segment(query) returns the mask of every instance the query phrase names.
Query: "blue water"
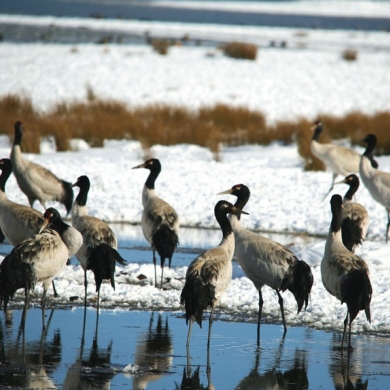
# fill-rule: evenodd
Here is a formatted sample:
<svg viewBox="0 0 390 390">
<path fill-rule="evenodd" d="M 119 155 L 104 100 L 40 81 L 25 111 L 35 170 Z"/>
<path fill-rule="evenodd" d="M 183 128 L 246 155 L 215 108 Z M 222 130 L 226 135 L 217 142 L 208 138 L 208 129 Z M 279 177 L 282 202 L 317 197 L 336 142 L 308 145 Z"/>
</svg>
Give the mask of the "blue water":
<svg viewBox="0 0 390 390">
<path fill-rule="evenodd" d="M 247 11 L 238 12 L 226 10 L 223 6 L 224 0 L 220 0 L 221 7 L 217 9 L 189 9 L 180 7 L 181 0 L 176 0 L 177 7 L 165 7 L 157 1 L 142 1 L 120 0 L 113 2 L 106 0 L 65 0 L 1 0 L 0 5 L 0 13 L 11 14 L 18 14 L 42 16 L 44 15 L 74 17 L 114 18 L 138 20 L 166 22 L 191 23 L 206 23 L 236 25 L 305 28 L 367 30 L 390 30 L 390 19 L 379 17 L 375 18 L 367 17 L 352 17 L 316 15 L 304 15 L 255 12 Z M 351 7 L 358 1 L 350 0 Z M 272 3 L 282 3 L 282 1 L 273 0 Z M 196 0 L 195 2 L 205 2 L 207 0 Z M 241 3 L 233 0 L 229 2 Z M 287 1 L 293 4 L 294 1 Z M 257 2 L 252 0 L 252 4 Z M 338 1 L 334 0 L 329 3 Z"/>
<path fill-rule="evenodd" d="M 41 335 L 41 314 L 39 309 L 29 309 L 25 333 L 19 332 L 20 311 L 10 312 L 7 324 L 4 315 L 0 313 L 0 338 L 1 344 L 0 385 L 22 388 L 42 388 L 42 383 L 52 383 L 60 389 L 110 388 L 115 389 L 179 389 L 184 381 L 182 373 L 195 375 L 198 369 L 198 380 L 204 387 L 181 387 L 198 389 L 213 385 L 215 389 L 265 389 L 282 388 L 304 389 L 361 388 L 357 384 L 367 384 L 367 389 L 387 389 L 390 372 L 390 363 L 388 359 L 389 339 L 356 335 L 356 347 L 350 357 L 341 355 L 339 348 L 340 334 L 298 327 L 289 329 L 284 339 L 281 325 L 262 324 L 261 333 L 261 348 L 255 346 L 255 324 L 226 322 L 217 317 L 213 325 L 209 355 L 206 348 L 207 320 L 204 325 L 204 330 L 195 325 L 188 354 L 186 347 L 187 328 L 181 312 L 147 312 L 102 310 L 98 318 L 95 309 L 87 309 L 85 326 L 83 327 L 84 310 L 80 308 L 75 310 L 47 310 L 48 334 Z M 124 373 L 123 369 L 130 364 L 139 366 L 136 373 Z M 345 387 L 349 379 L 355 387 Z M 208 377 L 206 369 L 209 364 L 211 372 Z"/>
</svg>

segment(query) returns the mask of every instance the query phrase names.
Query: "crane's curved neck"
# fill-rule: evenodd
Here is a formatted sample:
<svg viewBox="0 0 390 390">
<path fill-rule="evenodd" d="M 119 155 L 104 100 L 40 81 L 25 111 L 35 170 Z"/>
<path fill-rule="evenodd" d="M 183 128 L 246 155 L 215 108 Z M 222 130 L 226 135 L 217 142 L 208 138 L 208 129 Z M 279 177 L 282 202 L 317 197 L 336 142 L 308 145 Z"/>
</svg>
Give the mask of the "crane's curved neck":
<svg viewBox="0 0 390 390">
<path fill-rule="evenodd" d="M 19 146 L 21 145 L 22 137 L 22 131 L 18 129 L 15 129 L 14 138 L 13 146 L 14 144 L 14 146 L 18 145 Z"/>
<path fill-rule="evenodd" d="M 249 199 L 250 195 L 249 191 L 247 192 L 241 192 L 238 194 L 236 202 L 235 202 L 234 206 L 242 210 L 243 210 L 247 203 Z M 236 216 L 239 221 L 241 217 L 241 214 L 237 214 Z"/>
<path fill-rule="evenodd" d="M 341 209 L 336 207 L 332 207 L 332 219 L 330 227 L 330 231 L 335 234 L 341 231 L 341 226 L 342 218 Z"/>
<path fill-rule="evenodd" d="M 12 168 L 11 170 L 7 168 L 4 167 L 0 176 L 0 191 L 4 192 L 5 194 L 5 187 L 6 183 L 12 172 Z"/>
<path fill-rule="evenodd" d="M 67 224 L 61 219 L 58 219 L 53 222 L 50 223 L 50 227 L 54 230 L 55 230 L 62 236 L 65 232 L 70 226 Z"/>
<path fill-rule="evenodd" d="M 215 215 L 216 217 L 216 219 L 222 230 L 223 235 L 223 239 L 226 239 L 229 235 L 233 233 L 233 230 L 229 220 L 226 213 L 221 211 L 217 211 Z"/>
<path fill-rule="evenodd" d="M 376 146 L 376 141 L 372 140 L 371 139 L 367 146 L 365 152 L 364 150 L 363 156 L 365 156 L 371 161 L 373 157 L 373 153 Z"/>
<path fill-rule="evenodd" d="M 357 192 L 359 185 L 357 182 L 352 182 L 349 186 L 349 188 L 345 195 L 344 194 L 344 199 L 350 201 L 352 201 L 353 195 Z"/>
<path fill-rule="evenodd" d="M 80 187 L 80 190 L 75 200 L 78 205 L 81 206 L 86 206 L 88 196 L 89 188 L 90 188 L 89 185 L 84 185 Z"/>
<path fill-rule="evenodd" d="M 314 133 L 312 139 L 313 140 L 319 142 L 319 138 L 321 133 L 323 129 L 323 126 L 321 125 L 317 125 L 314 131 Z"/>
<path fill-rule="evenodd" d="M 155 188 L 155 182 L 161 171 L 161 169 L 154 169 L 152 170 L 151 170 L 149 175 L 145 183 L 145 186 L 150 190 L 154 190 Z"/>
</svg>

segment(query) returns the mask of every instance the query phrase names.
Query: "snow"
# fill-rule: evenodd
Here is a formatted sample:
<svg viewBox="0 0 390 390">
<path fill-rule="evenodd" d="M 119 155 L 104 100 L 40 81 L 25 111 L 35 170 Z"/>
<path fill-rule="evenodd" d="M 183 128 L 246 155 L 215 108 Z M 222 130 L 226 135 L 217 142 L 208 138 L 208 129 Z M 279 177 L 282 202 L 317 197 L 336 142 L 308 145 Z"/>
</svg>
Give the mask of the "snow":
<svg viewBox="0 0 390 390">
<path fill-rule="evenodd" d="M 77 44 L 73 45 L 1 43 L 0 48 L 0 95 L 11 93 L 25 93 L 31 96 L 38 108 L 45 110 L 61 100 L 85 99 L 87 86 L 91 85 L 98 96 L 126 101 L 130 106 L 160 103 L 184 105 L 194 109 L 204 105 L 222 102 L 262 110 L 269 122 L 302 116 L 314 118 L 323 113 L 341 115 L 355 109 L 370 113 L 390 109 L 390 43 L 388 32 L 306 31 L 302 45 L 286 49 L 262 47 L 256 61 L 241 61 L 229 59 L 210 47 L 172 47 L 167 56 L 159 56 L 148 46 Z M 91 149 L 81 140 L 72 140 L 73 152 L 55 152 L 51 142 L 44 140 L 39 155 L 27 154 L 26 158 L 45 166 L 64 179 L 74 183 L 81 174 L 87 174 L 92 182 L 88 203 L 90 214 L 111 222 L 139 224 L 142 214 L 141 192 L 149 171 L 130 169 L 142 162 L 147 153 L 161 160 L 162 171 L 156 183 L 157 194 L 176 207 L 182 226 L 218 228 L 213 214 L 214 204 L 222 198 L 216 194 L 238 183 L 245 183 L 251 189 L 251 197 L 246 209 L 250 214 L 242 217 L 243 226 L 258 231 L 287 232 L 315 235 L 318 239 L 306 245 L 304 237 L 290 248 L 312 266 L 314 284 L 308 309 L 297 316 L 295 300 L 290 292 L 284 294 L 287 325 L 305 325 L 323 329 L 341 329 L 347 308 L 325 291 L 321 281 L 320 266 L 331 217 L 329 199 L 321 200 L 331 184 L 331 172 L 305 172 L 296 145 L 286 146 L 276 143 L 266 147 L 255 145 L 228 147 L 221 145 L 219 162 L 208 149 L 186 144 L 167 147 L 155 144 L 146 152 L 138 141 L 106 141 L 104 147 Z M 390 332 L 390 311 L 387 306 L 390 296 L 389 267 L 390 247 L 384 241 L 387 216 L 384 207 L 375 202 L 362 183 L 355 199 L 366 207 L 371 218 L 366 241 L 357 252 L 369 265 L 374 293 L 371 304 L 372 322 L 368 324 L 362 312 L 354 322 L 353 330 L 376 334 Z M 127 266 L 119 267 L 115 292 L 107 283 L 101 286 L 102 305 L 115 306 L 125 310 L 132 307 L 179 310 L 180 294 L 187 266 L 179 265 L 165 270 L 164 275 L 172 279 L 169 290 L 160 290 L 148 283 L 140 283 L 136 275 L 143 274 L 153 281 L 153 264 L 132 263 L 130 259 Z M 189 28 L 205 36 L 218 33 L 225 37 L 285 36 L 299 40 L 296 30 L 171 24 L 144 22 L 73 20 L 56 18 L 55 23 L 105 24 L 109 27 L 122 23 L 138 31 L 176 29 L 178 36 Z M 256 315 L 258 307 L 258 292 L 235 263 L 232 284 L 221 299 L 220 309 L 228 313 Z M 83 296 L 83 271 L 79 265 L 70 265 L 63 270 L 56 280 L 56 286 L 64 303 L 73 295 Z M 280 321 L 276 294 L 266 286 L 263 291 L 265 317 Z M 27 204 L 12 175 L 6 187 L 7 196 L 16 202 Z M 340 58 L 343 47 L 355 47 L 359 53 L 358 61 L 349 63 Z M 10 156 L 10 141 L 3 135 L 0 139 L 1 157 Z M 390 156 L 377 157 L 381 171 L 390 171 Z M 25 16 L 0 15 L 0 22 L 7 20 L 26 22 Z M 31 23 L 53 23 L 52 18 L 28 18 Z M 219 234 L 211 234 L 207 245 L 217 245 L 220 239 Z M 348 188 L 340 184 L 332 192 L 344 194 Z M 90 304 L 96 295 L 91 287 L 88 297 Z M 94 285 L 93 275 L 89 274 L 90 287 Z M 36 286 L 36 294 L 42 291 L 40 286 Z M 362 147 L 356 147 L 357 152 L 362 153 Z M 60 212 L 64 214 L 65 209 L 59 205 Z M 27 132 L 29 123 L 23 123 Z M 235 198 L 226 196 L 232 203 Z"/>
</svg>

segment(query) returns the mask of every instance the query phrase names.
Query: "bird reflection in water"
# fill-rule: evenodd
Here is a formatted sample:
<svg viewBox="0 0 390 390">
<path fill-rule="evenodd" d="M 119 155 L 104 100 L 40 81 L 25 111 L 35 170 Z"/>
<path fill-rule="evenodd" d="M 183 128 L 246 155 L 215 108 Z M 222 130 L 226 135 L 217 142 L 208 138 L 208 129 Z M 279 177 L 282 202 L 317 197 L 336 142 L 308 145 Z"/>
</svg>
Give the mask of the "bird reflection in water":
<svg viewBox="0 0 390 390">
<path fill-rule="evenodd" d="M 136 390 L 146 389 L 148 383 L 156 381 L 168 373 L 171 367 L 173 359 L 173 349 L 172 336 L 168 324 L 168 314 L 164 321 L 161 313 L 158 314 L 156 325 L 153 311 L 150 318 L 148 331 L 146 334 L 142 334 L 138 342 L 135 354 L 135 363 L 139 368 L 139 374 L 133 377 L 133 389 Z"/>
<path fill-rule="evenodd" d="M 180 385 L 176 383 L 175 390 L 182 390 L 186 389 L 193 390 L 213 390 L 215 389 L 211 382 L 211 375 L 210 354 L 210 350 L 211 349 L 207 348 L 207 363 L 206 367 L 207 379 L 207 387 L 200 383 L 200 365 L 193 372 L 192 369 L 189 345 L 187 347 L 187 367 L 184 367 L 183 372 L 182 381 Z"/>
<path fill-rule="evenodd" d="M 66 375 L 63 388 L 66 390 L 84 390 L 95 389 L 104 390 L 110 388 L 110 383 L 116 372 L 113 370 L 111 365 L 112 341 L 109 342 L 107 348 L 99 348 L 98 343 L 98 335 L 99 315 L 97 312 L 95 333 L 93 339 L 91 348 L 88 355 L 84 350 L 85 342 L 86 308 L 84 308 L 84 315 L 82 335 L 79 354 L 76 361 L 69 369 Z"/>
<path fill-rule="evenodd" d="M 329 369 L 329 373 L 333 380 L 335 390 L 366 390 L 368 387 L 368 379 L 363 380 L 362 375 L 362 361 L 363 363 L 362 349 L 359 349 L 360 353 L 355 349 L 353 354 L 347 351 L 347 356 L 344 355 L 342 349 L 340 354 L 340 351 L 339 345 L 340 341 L 340 335 L 334 333 L 332 346 L 330 354 L 331 358 Z M 353 372 L 349 371 L 352 366 Z"/>
<path fill-rule="evenodd" d="M 307 374 L 307 360 L 306 351 L 302 350 L 296 349 L 292 367 L 283 372 L 280 366 L 284 342 L 284 338 L 283 336 L 277 351 L 275 362 L 272 368 L 260 373 L 260 360 L 262 351 L 258 348 L 256 349 L 255 360 L 255 364 L 253 368 L 246 377 L 245 376 L 235 388 L 237 390 L 256 390 L 260 389 L 264 390 L 301 389 L 309 389 L 309 384 Z"/>
<path fill-rule="evenodd" d="M 6 387 L 29 388 L 39 389 L 56 388 L 49 375 L 56 370 L 61 361 L 62 349 L 60 330 L 55 329 L 52 340 L 48 340 L 48 333 L 54 310 L 52 310 L 48 320 L 46 328 L 42 331 L 40 339 L 26 342 L 25 335 L 25 328 L 20 325 L 16 341 L 7 342 L 9 332 L 4 332 L 3 325 L 0 320 L 0 336 L 1 344 L 0 357 L 1 361 L 0 368 L 0 387 Z"/>
</svg>

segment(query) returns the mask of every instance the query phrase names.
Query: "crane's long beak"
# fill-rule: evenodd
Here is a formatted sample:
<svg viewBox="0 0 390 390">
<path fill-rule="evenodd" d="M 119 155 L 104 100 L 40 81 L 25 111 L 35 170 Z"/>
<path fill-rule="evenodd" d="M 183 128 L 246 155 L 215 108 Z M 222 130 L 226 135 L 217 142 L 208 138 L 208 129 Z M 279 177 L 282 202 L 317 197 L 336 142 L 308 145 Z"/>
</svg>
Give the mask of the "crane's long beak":
<svg viewBox="0 0 390 390">
<path fill-rule="evenodd" d="M 241 209 L 234 206 L 232 206 L 231 211 L 231 213 L 236 214 L 244 214 L 249 215 L 249 213 Z"/>
<path fill-rule="evenodd" d="M 145 163 L 142 163 L 142 164 L 135 166 L 130 169 L 133 169 L 144 168 L 145 167 Z"/>
<path fill-rule="evenodd" d="M 346 184 L 347 183 L 346 179 L 339 181 L 334 183 L 334 185 L 342 184 Z"/>
<path fill-rule="evenodd" d="M 233 191 L 231 187 L 229 190 L 228 188 L 228 190 L 217 193 L 217 195 L 232 194 Z"/>
<path fill-rule="evenodd" d="M 50 223 L 48 218 L 45 218 L 40 229 L 38 233 L 41 233 L 46 227 L 49 223 Z"/>
</svg>

